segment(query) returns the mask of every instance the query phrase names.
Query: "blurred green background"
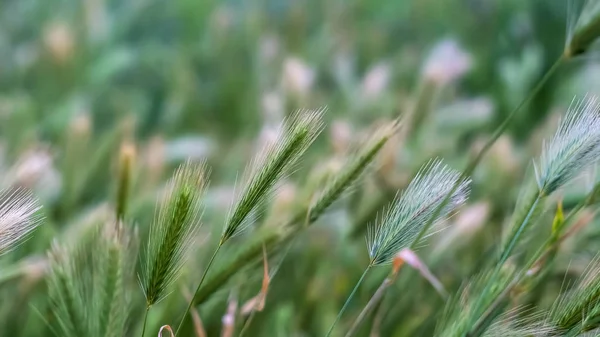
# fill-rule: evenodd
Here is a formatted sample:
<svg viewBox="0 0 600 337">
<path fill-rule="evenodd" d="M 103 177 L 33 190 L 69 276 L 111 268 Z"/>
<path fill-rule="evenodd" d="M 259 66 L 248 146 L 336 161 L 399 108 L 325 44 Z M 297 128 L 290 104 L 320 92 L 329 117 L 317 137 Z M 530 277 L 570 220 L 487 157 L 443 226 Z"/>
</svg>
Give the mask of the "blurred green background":
<svg viewBox="0 0 600 337">
<path fill-rule="evenodd" d="M 152 219 L 156 198 L 173 168 L 187 158 L 206 159 L 212 168 L 211 188 L 207 197 L 201 243 L 213 245 L 231 203 L 235 179 L 280 121 L 296 109 L 326 107 L 328 127 L 272 203 L 270 215 L 304 201 L 306 180 L 316 170 L 333 168 L 344 153 L 373 132 L 373 125 L 416 111 L 405 131 L 385 152 L 377 167 L 377 179 L 370 176 L 294 245 L 274 280 L 265 311 L 257 316 L 250 335 L 273 336 L 304 336 L 323 335 L 367 261 L 362 235 L 365 227 L 423 162 L 438 155 L 460 171 L 489 134 L 528 93 L 563 50 L 569 13 L 567 1 L 523 0 L 273 0 L 223 1 L 201 0 L 0 0 L 0 180 L 4 187 L 21 186 L 31 188 L 45 206 L 46 223 L 29 242 L 1 259 L 0 268 L 0 336 L 38 336 L 51 334 L 43 320 L 48 310 L 44 291 L 44 255 L 53 240 L 67 240 L 84 223 L 102 216 L 114 201 L 118 157 L 124 146 L 135 146 L 136 160 L 129 219 L 139 226 L 142 243 Z M 464 223 L 444 233 L 421 252 L 448 289 L 455 289 L 476 265 L 478 258 L 500 242 L 501 228 L 511 211 L 533 155 L 539 153 L 542 136 L 547 136 L 575 95 L 595 94 L 600 86 L 600 64 L 592 57 L 571 61 L 557 72 L 528 105 L 524 107 L 474 175 L 473 197 L 469 206 L 471 218 L 452 218 L 451 223 Z M 392 292 L 399 304 L 383 319 L 381 336 L 430 335 L 442 303 L 426 281 L 407 271 Z M 217 334 L 229 292 L 224 291 L 200 311 L 210 336 Z M 152 329 L 174 320 L 185 302 L 178 292 L 150 317 Z M 185 272 L 184 284 L 193 284 L 212 249 L 202 247 L 195 254 Z M 383 270 L 361 290 L 350 313 L 356 315 L 387 271 Z M 262 273 L 260 264 L 246 273 L 253 286 L 239 291 L 242 298 L 259 290 Z M 138 334 L 141 306 L 133 305 L 130 321 L 132 335 Z M 597 231 L 593 225 L 588 234 L 572 244 L 585 252 Z M 580 197 L 576 189 L 564 193 L 567 207 Z M 456 240 L 474 237 L 467 247 Z M 565 270 L 558 268 L 556 289 Z M 134 301 L 143 302 L 141 291 L 134 294 Z"/>
</svg>

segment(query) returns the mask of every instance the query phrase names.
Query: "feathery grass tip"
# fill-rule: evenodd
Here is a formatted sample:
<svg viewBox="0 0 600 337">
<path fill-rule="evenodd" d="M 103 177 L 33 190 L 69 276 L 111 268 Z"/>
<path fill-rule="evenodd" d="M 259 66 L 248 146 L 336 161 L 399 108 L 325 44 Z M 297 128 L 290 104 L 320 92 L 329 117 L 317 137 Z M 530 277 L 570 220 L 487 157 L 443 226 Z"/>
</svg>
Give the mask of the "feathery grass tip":
<svg viewBox="0 0 600 337">
<path fill-rule="evenodd" d="M 429 162 L 423 166 L 412 181 L 396 200 L 384 216 L 380 224 L 376 227 L 371 227 L 367 235 L 368 252 L 371 259 L 371 265 L 379 265 L 391 263 L 394 257 L 401 249 L 409 246 L 417 237 L 423 226 L 428 222 L 444 199 L 461 177 L 460 173 L 444 165 L 442 161 L 436 159 Z M 455 209 L 467 200 L 470 189 L 470 179 L 464 179 L 452 194 L 450 200 L 438 214 L 434 223 L 446 217 Z"/>
<path fill-rule="evenodd" d="M 287 121 L 281 125 L 280 134 L 275 141 L 267 146 L 253 161 L 246 173 L 246 184 L 240 196 L 228 218 L 221 239 L 221 244 L 245 228 L 250 214 L 271 195 L 272 190 L 276 183 L 283 177 L 306 150 L 311 145 L 323 128 L 322 121 L 323 108 L 318 110 L 299 110 Z"/>
<path fill-rule="evenodd" d="M 199 220 L 201 205 L 200 200 L 208 183 L 207 172 L 203 164 L 197 165 L 185 163 L 176 172 L 170 183 L 168 195 L 158 211 L 158 215 L 151 227 L 149 240 L 147 246 L 146 256 L 140 281 L 146 298 L 147 306 L 151 306 L 164 297 L 168 286 L 174 282 L 178 275 L 188 250 L 199 227 Z"/>
<path fill-rule="evenodd" d="M 538 163 L 534 163 L 537 183 L 541 193 L 548 195 L 564 185 L 581 172 L 597 161 L 600 156 L 600 104 L 595 96 L 572 102 L 564 119 L 560 122 L 557 132 L 551 140 L 543 145 L 543 150 Z"/>
</svg>

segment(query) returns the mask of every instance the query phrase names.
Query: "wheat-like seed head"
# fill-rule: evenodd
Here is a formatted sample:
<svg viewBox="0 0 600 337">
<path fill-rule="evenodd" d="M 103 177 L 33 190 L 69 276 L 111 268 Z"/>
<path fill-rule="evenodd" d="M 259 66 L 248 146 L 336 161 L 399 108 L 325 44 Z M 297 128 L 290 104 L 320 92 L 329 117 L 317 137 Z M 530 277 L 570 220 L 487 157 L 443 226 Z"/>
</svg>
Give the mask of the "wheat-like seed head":
<svg viewBox="0 0 600 337">
<path fill-rule="evenodd" d="M 543 150 L 538 162 L 534 165 L 538 187 L 543 194 L 548 195 L 563 186 L 585 169 L 595 163 L 600 157 L 600 105 L 596 97 L 587 97 L 582 100 L 573 102 L 568 110 L 564 119 L 560 122 L 557 132 L 551 140 L 543 145 Z"/>
<path fill-rule="evenodd" d="M 221 238 L 221 244 L 240 232 L 249 225 L 251 219 L 250 215 L 263 203 L 271 197 L 274 187 L 291 168 L 314 141 L 323 128 L 322 119 L 324 109 L 317 110 L 299 110 L 289 120 L 282 123 L 278 137 L 256 156 L 244 175 L 245 184 L 243 190 L 228 217 L 224 231 Z"/>
<path fill-rule="evenodd" d="M 417 237 L 424 225 L 428 222 L 455 184 L 461 177 L 460 173 L 444 165 L 441 160 L 435 159 L 423 166 L 409 185 L 396 199 L 391 207 L 385 214 L 379 226 L 370 228 L 367 237 L 368 249 L 372 265 L 389 264 L 393 259 L 394 255 L 404 248 L 409 246 Z M 454 210 L 468 199 L 470 179 L 464 179 L 452 195 L 449 201 L 434 221 L 436 222 L 446 217 Z"/>
<path fill-rule="evenodd" d="M 37 213 L 41 208 L 36 199 L 27 191 L 20 189 L 0 193 L 0 255 L 9 251 L 25 240 L 41 223 L 42 218 Z"/>
<path fill-rule="evenodd" d="M 158 215 L 151 228 L 143 270 L 140 280 L 148 306 L 153 305 L 164 297 L 168 288 L 176 279 L 183 264 L 187 252 L 200 225 L 198 219 L 201 214 L 201 199 L 208 183 L 208 174 L 204 164 L 197 165 L 187 162 L 178 169 L 170 182 L 169 192 L 167 197 L 159 208 Z"/>
<path fill-rule="evenodd" d="M 115 337 L 124 335 L 128 316 L 130 311 L 129 300 L 126 287 L 133 277 L 135 264 L 129 253 L 133 252 L 132 235 L 120 222 L 115 223 L 116 219 L 105 222 L 95 223 L 87 237 L 78 240 L 76 244 L 61 246 L 55 243 L 48 255 L 50 268 L 47 279 L 50 308 L 54 316 L 54 328 L 65 336 L 96 336 Z"/>
</svg>

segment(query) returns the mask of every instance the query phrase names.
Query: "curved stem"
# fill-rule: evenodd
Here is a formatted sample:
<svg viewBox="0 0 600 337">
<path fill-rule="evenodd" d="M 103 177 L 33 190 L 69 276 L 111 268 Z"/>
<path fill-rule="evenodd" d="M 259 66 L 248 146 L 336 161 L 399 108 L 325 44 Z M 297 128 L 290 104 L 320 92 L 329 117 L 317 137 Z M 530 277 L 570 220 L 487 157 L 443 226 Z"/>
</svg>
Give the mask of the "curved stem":
<svg viewBox="0 0 600 337">
<path fill-rule="evenodd" d="M 502 134 L 520 109 L 531 101 L 549 79 L 566 59 L 564 55 L 561 55 L 544 75 L 532 90 L 509 114 L 504 120 L 495 130 L 491 137 L 486 143 L 476 156 L 468 165 L 445 198 L 432 215 L 429 221 L 422 229 L 417 237 L 413 242 L 410 248 L 414 249 L 429 230 L 433 224 L 434 220 L 438 217 L 441 211 L 448 203 L 452 195 L 460 185 L 461 182 L 473 172 L 483 157 Z"/>
<path fill-rule="evenodd" d="M 331 335 L 336 325 L 347 308 L 351 300 L 354 296 L 359 287 L 363 281 L 367 273 L 371 267 L 371 263 L 364 271 L 363 273 L 350 294 L 346 300 L 343 306 L 339 312 L 335 320 L 328 331 L 326 335 L 328 337 Z"/>
<path fill-rule="evenodd" d="M 144 336 L 146 329 L 147 322 L 149 310 L 150 310 L 150 306 L 146 306 L 146 308 L 143 321 L 143 329 L 142 327 L 141 337 L 145 337 Z"/>
<path fill-rule="evenodd" d="M 198 285 L 195 290 L 191 299 L 180 321 L 176 330 L 174 331 L 176 336 L 183 325 L 183 324 L 195 301 L 197 295 L 201 287 L 201 286 L 207 275 L 208 271 L 212 265 L 217 254 L 222 246 L 222 242 L 220 242 L 210 259 L 202 275 Z"/>
</svg>

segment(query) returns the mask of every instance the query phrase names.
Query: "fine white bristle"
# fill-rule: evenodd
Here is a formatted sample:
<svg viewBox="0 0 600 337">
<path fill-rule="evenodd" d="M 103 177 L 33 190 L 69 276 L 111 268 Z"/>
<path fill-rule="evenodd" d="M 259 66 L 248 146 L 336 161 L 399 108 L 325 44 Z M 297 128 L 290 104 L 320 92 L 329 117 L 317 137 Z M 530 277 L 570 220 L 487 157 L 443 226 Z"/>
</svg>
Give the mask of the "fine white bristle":
<svg viewBox="0 0 600 337">
<path fill-rule="evenodd" d="M 41 208 L 37 201 L 28 191 L 18 189 L 0 194 L 0 254 L 4 254 L 20 244 L 41 224 L 41 217 L 36 214 Z"/>
<path fill-rule="evenodd" d="M 565 117 L 561 122 L 556 133 L 552 139 L 543 145 L 543 149 L 540 159 L 535 165 L 538 188 L 545 193 L 549 194 L 563 186 L 585 169 L 588 168 L 600 158 L 600 103 L 596 97 L 587 97 L 582 100 L 573 102 L 570 107 Z"/>
<path fill-rule="evenodd" d="M 417 237 L 423 227 L 429 222 L 436 211 L 461 177 L 460 173 L 443 164 L 441 160 L 432 160 L 423 167 L 408 186 L 395 201 L 391 207 L 384 216 L 379 226 L 370 228 L 367 238 L 369 254 L 374 265 L 386 264 L 390 263 L 397 252 L 411 244 Z M 459 185 L 452 194 L 448 202 L 433 221 L 437 222 L 446 217 L 455 209 L 468 199 L 470 180 L 465 178 Z"/>
</svg>

